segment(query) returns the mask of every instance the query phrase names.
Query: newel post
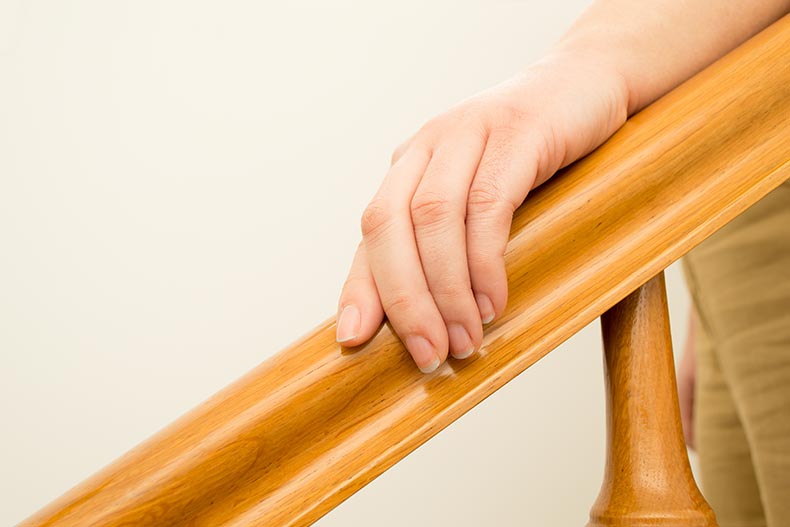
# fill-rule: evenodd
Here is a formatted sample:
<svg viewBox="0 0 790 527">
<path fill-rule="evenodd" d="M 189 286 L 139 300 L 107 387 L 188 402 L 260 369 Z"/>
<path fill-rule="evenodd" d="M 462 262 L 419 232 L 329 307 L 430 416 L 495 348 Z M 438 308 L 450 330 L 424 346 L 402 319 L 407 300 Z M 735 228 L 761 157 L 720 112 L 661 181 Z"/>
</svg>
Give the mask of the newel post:
<svg viewBox="0 0 790 527">
<path fill-rule="evenodd" d="M 606 312 L 601 318 L 605 355 L 605 379 L 607 398 L 607 450 L 604 480 L 600 493 L 591 511 L 588 527 L 639 527 L 648 526 L 716 527 L 715 516 L 698 489 L 692 475 L 683 438 L 678 404 L 664 276 L 661 272 Z"/>
</svg>

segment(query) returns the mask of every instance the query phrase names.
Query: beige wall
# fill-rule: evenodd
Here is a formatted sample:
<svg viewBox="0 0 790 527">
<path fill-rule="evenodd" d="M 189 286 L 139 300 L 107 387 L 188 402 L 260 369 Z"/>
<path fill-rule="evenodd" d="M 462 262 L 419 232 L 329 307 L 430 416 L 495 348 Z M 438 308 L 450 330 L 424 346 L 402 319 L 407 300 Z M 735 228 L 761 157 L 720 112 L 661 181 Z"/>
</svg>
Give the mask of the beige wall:
<svg viewBox="0 0 790 527">
<path fill-rule="evenodd" d="M 358 237 L 359 215 L 383 176 L 391 149 L 433 113 L 515 72 L 540 54 L 584 7 L 586 1 L 324 2 L 81 2 L 4 0 L 0 5 L 0 485 L 0 524 L 8 525 L 26 516 L 311 328 L 332 312 Z M 322 520 L 322 526 L 453 526 L 582 525 L 602 477 L 604 420 L 599 333 L 596 322 Z M 684 329 L 687 300 L 675 267 L 668 276 L 677 343 Z"/>
</svg>

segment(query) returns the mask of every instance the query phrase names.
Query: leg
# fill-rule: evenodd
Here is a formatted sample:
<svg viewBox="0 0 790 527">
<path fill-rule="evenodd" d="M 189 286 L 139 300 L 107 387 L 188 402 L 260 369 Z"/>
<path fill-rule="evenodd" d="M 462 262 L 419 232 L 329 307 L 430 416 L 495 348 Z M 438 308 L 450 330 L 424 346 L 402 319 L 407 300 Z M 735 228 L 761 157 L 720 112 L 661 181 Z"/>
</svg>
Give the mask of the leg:
<svg viewBox="0 0 790 527">
<path fill-rule="evenodd" d="M 694 418 L 695 437 L 700 466 L 700 482 L 704 496 L 715 511 L 720 527 L 766 527 L 759 489 L 753 467 L 750 448 L 729 387 L 721 371 L 719 363 L 706 329 L 697 315 L 695 319 L 695 350 L 697 354 L 697 373 Z M 691 277 L 687 269 L 687 281 L 691 282 Z"/>
<path fill-rule="evenodd" d="M 786 182 L 687 255 L 687 264 L 694 283 L 692 293 L 715 356 L 721 377 L 728 387 L 736 417 L 742 423 L 768 527 L 790 526 L 790 389 L 790 182 Z M 716 473 L 705 474 L 717 467 L 711 453 L 716 445 L 700 445 L 704 482 L 716 480 Z M 723 494 L 720 499 L 711 495 L 711 501 L 720 507 L 733 506 L 732 500 L 753 501 L 749 496 L 727 496 Z M 738 506 L 742 510 L 754 507 L 745 501 Z"/>
</svg>

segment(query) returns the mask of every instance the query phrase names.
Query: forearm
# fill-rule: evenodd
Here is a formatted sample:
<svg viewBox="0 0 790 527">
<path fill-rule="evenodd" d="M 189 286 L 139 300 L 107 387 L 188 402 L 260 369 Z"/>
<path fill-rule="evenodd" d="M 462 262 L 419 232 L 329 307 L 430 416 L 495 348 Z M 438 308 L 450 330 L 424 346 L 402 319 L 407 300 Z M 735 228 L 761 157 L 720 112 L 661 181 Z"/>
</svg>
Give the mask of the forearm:
<svg viewBox="0 0 790 527">
<path fill-rule="evenodd" d="M 790 0 L 657 0 L 650 2 L 627 0 L 597 0 L 581 15 L 553 49 L 553 53 L 585 53 L 604 61 L 621 75 L 628 95 L 627 110 L 629 115 L 647 105 L 790 11 Z"/>
<path fill-rule="evenodd" d="M 507 304 L 508 280 L 504 259 L 514 210 L 527 198 L 527 194 L 561 168 L 596 148 L 624 123 L 628 114 L 638 110 L 775 20 L 790 6 L 790 0 L 765 0 L 755 6 L 755 0 L 596 0 L 547 56 L 511 78 L 465 100 L 427 122 L 393 153 L 390 170 L 361 218 L 362 239 L 338 303 L 337 340 L 347 346 L 359 346 L 376 334 L 385 316 L 422 371 L 434 372 L 450 353 L 459 360 L 472 355 L 483 346 L 483 327 L 502 315 Z"/>
</svg>

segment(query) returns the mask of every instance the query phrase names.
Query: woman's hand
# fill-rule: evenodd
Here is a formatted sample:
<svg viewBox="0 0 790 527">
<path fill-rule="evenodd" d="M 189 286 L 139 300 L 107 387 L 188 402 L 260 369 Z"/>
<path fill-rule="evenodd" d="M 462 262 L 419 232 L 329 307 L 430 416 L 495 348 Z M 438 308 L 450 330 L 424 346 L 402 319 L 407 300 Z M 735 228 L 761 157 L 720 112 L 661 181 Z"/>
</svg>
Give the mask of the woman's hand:
<svg viewBox="0 0 790 527">
<path fill-rule="evenodd" d="M 508 298 L 504 256 L 513 214 L 531 189 L 548 179 L 555 171 L 596 148 L 625 121 L 629 99 L 623 78 L 595 56 L 568 52 L 551 55 L 514 78 L 466 100 L 431 120 L 394 151 L 390 168 L 376 194 L 362 215 L 362 238 L 338 303 L 337 341 L 351 347 L 365 342 L 378 330 L 385 314 L 421 370 L 427 373 L 437 369 L 449 353 L 459 359 L 472 355 L 482 343 L 483 327 L 503 312 Z"/>
</svg>

